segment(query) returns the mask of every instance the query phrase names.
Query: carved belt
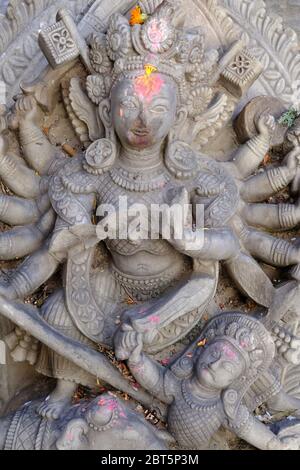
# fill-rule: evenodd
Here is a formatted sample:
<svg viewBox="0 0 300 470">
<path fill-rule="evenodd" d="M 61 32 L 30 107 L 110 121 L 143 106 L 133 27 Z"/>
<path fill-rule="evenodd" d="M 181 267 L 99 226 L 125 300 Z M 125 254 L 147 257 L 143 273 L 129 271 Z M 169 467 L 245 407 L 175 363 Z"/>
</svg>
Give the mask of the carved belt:
<svg viewBox="0 0 300 470">
<path fill-rule="evenodd" d="M 127 294 L 136 300 L 141 301 L 149 300 L 152 298 L 157 298 L 169 287 L 180 279 L 183 274 L 187 273 L 192 269 L 189 260 L 184 260 L 180 265 L 176 265 L 155 276 L 144 276 L 142 279 L 137 276 L 132 276 L 125 274 L 120 271 L 112 264 L 112 273 L 117 282 L 123 287 Z"/>
</svg>

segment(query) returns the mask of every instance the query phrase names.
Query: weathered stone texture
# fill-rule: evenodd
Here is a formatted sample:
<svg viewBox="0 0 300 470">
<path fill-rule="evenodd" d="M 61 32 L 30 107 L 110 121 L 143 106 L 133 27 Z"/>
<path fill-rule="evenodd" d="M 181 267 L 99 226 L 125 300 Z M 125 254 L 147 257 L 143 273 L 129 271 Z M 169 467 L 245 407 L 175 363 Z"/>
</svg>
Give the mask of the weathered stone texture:
<svg viewBox="0 0 300 470">
<path fill-rule="evenodd" d="M 270 11 L 283 17 L 285 23 L 291 27 L 300 35 L 300 0 L 266 0 L 266 3 Z"/>
</svg>

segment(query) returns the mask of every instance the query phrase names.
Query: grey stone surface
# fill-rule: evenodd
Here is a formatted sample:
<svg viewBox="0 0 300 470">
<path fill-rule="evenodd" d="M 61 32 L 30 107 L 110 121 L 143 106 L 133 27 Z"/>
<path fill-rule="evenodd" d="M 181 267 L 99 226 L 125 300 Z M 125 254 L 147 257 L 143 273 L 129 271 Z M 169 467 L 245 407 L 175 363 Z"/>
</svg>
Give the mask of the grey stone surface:
<svg viewBox="0 0 300 470">
<path fill-rule="evenodd" d="M 266 0 L 266 4 L 270 12 L 276 14 L 280 16 L 284 19 L 285 24 L 291 27 L 300 35 L 300 24 L 299 20 L 300 14 L 300 0 Z"/>
<path fill-rule="evenodd" d="M 111 395 L 105 394 L 89 403 L 83 402 L 71 407 L 64 409 L 64 413 L 59 420 L 47 422 L 36 413 L 38 402 L 30 402 L 16 413 L 0 420 L 0 449 L 9 450 L 163 450 L 167 448 L 166 443 L 172 441 L 172 437 L 167 432 L 159 431 L 144 420 L 143 416 L 132 410 L 119 399 Z"/>
<path fill-rule="evenodd" d="M 293 201 L 283 201 L 279 193 L 289 194 L 290 184 L 297 201 L 300 154 L 298 123 L 280 133 L 268 102 L 281 109 L 274 97 L 255 102 L 255 112 L 248 104 L 238 125 L 244 137 L 239 145 L 232 128 L 232 121 L 253 93 L 257 96 L 264 89 L 274 95 L 286 92 L 282 97 L 285 104 L 291 99 L 291 87 L 298 62 L 294 49 L 295 39 L 281 31 L 286 48 L 278 50 L 273 38 L 280 27 L 275 23 L 259 44 L 261 21 L 256 16 L 250 24 L 245 8 L 237 15 L 236 26 L 217 7 L 209 14 L 223 21 L 212 31 L 210 21 L 203 30 L 181 31 L 187 3 L 177 8 L 165 0 L 141 0 L 141 6 L 151 15 L 144 23 L 131 28 L 127 17 L 122 15 L 132 4 L 128 1 L 115 3 L 94 1 L 89 12 L 82 16 L 78 27 L 68 13 L 60 11 L 54 24 L 46 24 L 41 33 L 40 46 L 51 65 L 37 82 L 22 85 L 22 92 L 10 112 L 1 111 L 0 174 L 3 183 L 14 193 L 1 196 L 1 221 L 15 228 L 0 234 L 0 258 L 5 261 L 26 257 L 7 277 L 0 280 L 0 313 L 18 327 L 5 338 L 15 362 L 30 362 L 41 374 L 57 379 L 56 389 L 38 407 L 35 421 L 58 422 L 69 408 L 78 384 L 93 385 L 98 379 L 134 397 L 147 407 L 157 408 L 163 418 L 168 400 L 148 383 L 145 375 L 136 373 L 135 360 L 160 353 L 189 335 L 195 325 L 203 332 L 196 345 L 204 348 L 199 358 L 209 367 L 217 367 L 216 378 L 225 400 L 213 402 L 219 411 L 210 423 L 214 431 L 229 418 L 231 428 L 238 435 L 260 448 L 293 447 L 295 442 L 281 442 L 252 416 L 255 401 L 263 395 L 275 411 L 300 407 L 297 399 L 284 393 L 284 383 L 277 383 L 270 368 L 274 360 L 284 378 L 287 366 L 299 366 L 299 338 L 290 332 L 298 316 L 300 247 L 289 241 L 289 234 L 300 222 L 300 206 Z M 103 229 L 109 217 L 95 226 L 96 209 L 106 202 L 119 212 L 119 197 L 125 194 L 131 203 L 143 203 L 148 212 L 152 203 L 203 206 L 205 231 L 194 231 L 191 218 L 181 220 L 182 236 L 177 239 L 174 224 L 169 235 L 151 241 L 145 236 L 134 238 L 135 232 L 128 228 L 125 239 L 107 235 Z M 217 331 L 211 341 L 205 324 L 219 281 L 219 266 L 224 266 L 237 288 L 255 302 L 266 315 L 262 324 L 252 319 L 245 331 L 246 316 L 235 315 L 235 322 L 220 321 L 222 342 Z M 239 396 L 242 385 L 236 391 L 232 385 L 249 374 L 259 369 L 259 349 L 254 345 L 249 356 L 242 354 L 229 362 L 227 374 L 223 356 L 236 354 L 227 344 L 233 341 L 236 349 L 248 347 L 252 329 L 253 324 L 259 325 L 265 336 L 263 344 L 274 349 L 271 359 L 263 361 L 269 375 L 242 407 Z M 78 146 L 78 155 L 68 160 L 45 125 L 47 111 L 55 119 L 67 121 Z M 199 411 L 198 417 L 187 407 L 181 417 L 175 404 L 172 425 L 174 435 L 183 447 L 185 429 L 206 421 L 204 414 L 210 406 L 201 394 L 200 405 L 191 402 L 191 408 Z M 118 358 L 125 360 L 133 353 L 132 371 L 146 390 L 134 388 L 96 347 L 115 347 Z M 50 279 L 60 265 L 64 265 L 64 278 L 39 310 L 23 301 Z M 0 70 L 6 80 L 14 74 L 14 85 L 18 88 L 20 75 L 4 53 L 0 58 Z M 289 283 L 273 284 L 262 263 L 277 269 L 288 268 Z M 263 169 L 267 154 L 274 145 L 282 148 L 277 164 Z M 16 26 L 12 17 L 5 19 L 9 32 L 1 37 L 10 45 L 22 37 L 9 36 Z M 161 373 L 157 363 L 143 359 L 139 365 L 150 370 L 151 380 Z M 238 38 L 237 30 L 249 35 L 248 47 L 232 38 Z M 183 380 L 178 380 L 163 389 L 176 392 Z M 192 18 L 198 26 L 203 11 L 198 3 L 199 16 Z M 175 373 L 193 373 L 188 362 L 182 370 Z M 194 447 L 209 444 L 199 437 Z M 75 11 L 82 11 L 82 2 L 77 1 Z M 216 40 L 218 27 L 223 46 Z M 107 35 L 99 34 L 108 25 Z M 24 75 L 30 68 L 23 64 Z M 287 232 L 285 239 L 277 232 Z M 239 9 L 236 2 L 230 8 Z M 270 395 L 262 394 L 268 388 Z"/>
</svg>

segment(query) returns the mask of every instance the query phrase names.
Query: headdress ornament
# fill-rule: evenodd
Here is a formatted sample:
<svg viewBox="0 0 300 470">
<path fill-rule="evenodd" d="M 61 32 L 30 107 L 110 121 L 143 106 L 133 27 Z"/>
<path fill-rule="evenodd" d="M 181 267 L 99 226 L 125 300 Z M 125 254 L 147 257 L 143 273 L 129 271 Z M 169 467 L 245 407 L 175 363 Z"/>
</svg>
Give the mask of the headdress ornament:
<svg viewBox="0 0 300 470">
<path fill-rule="evenodd" d="M 151 75 L 157 72 L 171 77 L 177 85 L 179 98 L 182 103 L 186 103 L 189 97 L 193 97 L 194 106 L 191 102 L 188 108 L 190 116 L 194 118 L 204 110 L 210 103 L 213 97 L 213 92 L 210 88 L 210 82 L 218 63 L 218 54 L 215 50 L 205 55 L 205 44 L 204 35 L 200 28 L 183 30 L 172 23 L 172 18 L 176 15 L 174 2 L 166 0 L 141 0 L 138 9 L 132 11 L 130 19 L 118 13 L 112 14 L 106 35 L 97 36 L 93 35 L 90 42 L 90 60 L 97 78 L 88 78 L 88 90 L 90 99 L 97 104 L 104 96 L 108 97 L 113 87 L 120 79 L 145 74 L 145 80 L 151 80 Z M 133 17 L 139 14 L 140 21 L 133 21 Z"/>
</svg>

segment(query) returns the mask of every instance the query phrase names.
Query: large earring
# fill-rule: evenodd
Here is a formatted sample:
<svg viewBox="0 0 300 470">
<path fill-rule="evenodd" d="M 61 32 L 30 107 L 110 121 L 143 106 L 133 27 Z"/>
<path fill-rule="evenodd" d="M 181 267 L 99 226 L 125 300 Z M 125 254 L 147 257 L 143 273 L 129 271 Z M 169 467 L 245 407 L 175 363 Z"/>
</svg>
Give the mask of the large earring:
<svg viewBox="0 0 300 470">
<path fill-rule="evenodd" d="M 107 117 L 110 112 L 110 104 L 109 100 L 104 100 L 99 107 L 99 114 L 105 128 L 105 138 L 100 139 L 91 144 L 87 150 L 85 156 L 85 161 L 83 165 L 84 169 L 88 172 L 95 175 L 100 175 L 109 170 L 114 166 L 117 156 L 117 139 L 111 121 Z"/>
<path fill-rule="evenodd" d="M 84 169 L 88 172 L 95 175 L 100 175 L 112 168 L 115 162 L 117 154 L 117 149 L 115 144 L 109 139 L 105 138 L 96 141 L 90 145 L 86 152 L 85 157 L 85 161 L 83 165 Z"/>
<path fill-rule="evenodd" d="M 183 107 L 178 110 L 176 122 L 170 131 L 167 140 L 167 144 L 165 154 L 165 165 L 173 176 L 178 179 L 183 180 L 191 179 L 196 176 L 199 170 L 199 167 L 196 154 L 190 145 L 180 139 L 180 134 L 187 121 L 187 109 Z"/>
<path fill-rule="evenodd" d="M 168 137 L 166 150 L 165 153 L 165 164 L 170 173 L 177 179 L 183 180 L 187 180 L 192 178 L 196 176 L 199 170 L 199 166 L 196 153 L 194 151 L 188 144 L 180 140 L 176 140 L 175 133 L 171 132 Z"/>
</svg>

